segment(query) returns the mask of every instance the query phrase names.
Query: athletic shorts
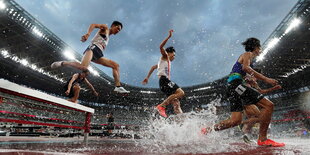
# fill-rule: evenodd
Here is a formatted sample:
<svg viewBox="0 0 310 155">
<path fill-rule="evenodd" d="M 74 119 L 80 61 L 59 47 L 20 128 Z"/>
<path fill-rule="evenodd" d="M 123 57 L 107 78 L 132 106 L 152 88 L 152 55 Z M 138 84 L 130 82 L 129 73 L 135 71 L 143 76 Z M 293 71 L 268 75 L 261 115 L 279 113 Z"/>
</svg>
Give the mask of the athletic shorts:
<svg viewBox="0 0 310 155">
<path fill-rule="evenodd" d="M 237 79 L 232 81 L 228 84 L 228 99 L 230 103 L 231 108 L 231 112 L 239 112 L 243 111 L 245 105 L 257 104 L 260 100 L 264 98 L 264 96 L 256 90 L 243 84 L 243 80 L 241 79 Z"/>
<path fill-rule="evenodd" d="M 159 80 L 159 84 L 160 90 L 168 96 L 169 96 L 175 93 L 176 91 L 179 87 L 177 84 L 171 81 L 165 76 L 161 76 Z"/>
<path fill-rule="evenodd" d="M 100 48 L 98 48 L 95 44 L 91 44 L 93 45 L 88 46 L 86 50 L 85 50 L 83 54 L 87 53 L 86 52 L 86 51 L 91 50 L 93 52 L 93 56 L 91 60 L 91 61 L 95 61 L 104 56 L 103 53 Z"/>
</svg>

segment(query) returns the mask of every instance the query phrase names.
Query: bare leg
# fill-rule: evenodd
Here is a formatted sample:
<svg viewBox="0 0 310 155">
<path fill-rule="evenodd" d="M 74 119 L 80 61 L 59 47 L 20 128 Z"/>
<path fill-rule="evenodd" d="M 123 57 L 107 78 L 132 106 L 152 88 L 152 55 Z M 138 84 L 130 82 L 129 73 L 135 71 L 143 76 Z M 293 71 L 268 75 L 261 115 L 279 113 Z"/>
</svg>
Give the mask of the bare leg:
<svg viewBox="0 0 310 155">
<path fill-rule="evenodd" d="M 185 95 L 184 91 L 180 88 L 178 88 L 175 93 L 171 95 L 160 104 L 159 106 L 165 107 L 169 104 L 170 104 L 172 100 L 176 99 L 180 99 L 181 98 Z"/>
<path fill-rule="evenodd" d="M 217 131 L 227 129 L 238 125 L 241 124 L 242 120 L 242 112 L 233 112 L 232 111 L 231 116 L 230 118 L 219 123 L 214 125 L 214 130 Z"/>
<path fill-rule="evenodd" d="M 118 64 L 115 62 L 109 59 L 102 57 L 98 59 L 99 60 L 93 61 L 96 63 L 107 67 L 112 68 L 113 75 L 115 82 L 115 86 L 119 86 L 121 85 L 120 82 L 120 69 L 119 64 Z"/>
<path fill-rule="evenodd" d="M 87 70 L 88 67 L 90 63 L 93 56 L 93 52 L 90 50 L 86 51 L 86 52 L 83 57 L 81 63 L 77 62 L 64 61 L 62 64 L 64 66 L 70 66 L 76 68 L 80 70 Z"/>
<path fill-rule="evenodd" d="M 257 105 L 258 105 L 262 107 L 261 112 L 259 117 L 260 121 L 259 138 L 259 140 L 263 141 L 267 139 L 267 132 L 271 119 L 274 105 L 273 104 L 271 101 L 265 98 L 261 99 Z"/>
<path fill-rule="evenodd" d="M 70 99 L 68 100 L 75 103 L 77 103 L 78 98 L 79 96 L 80 90 L 80 86 L 79 85 L 75 85 L 73 86 L 74 96 Z"/>
<path fill-rule="evenodd" d="M 242 131 L 245 133 L 249 133 L 254 125 L 255 123 L 259 122 L 259 118 L 260 112 L 256 105 L 249 105 L 245 106 L 245 113 L 248 119 L 242 122 L 242 124 L 244 124 Z"/>
<path fill-rule="evenodd" d="M 182 109 L 181 108 L 179 99 L 175 99 L 171 101 L 172 106 L 173 104 L 174 112 L 175 114 L 179 114 L 183 113 Z"/>
<path fill-rule="evenodd" d="M 245 125 L 248 124 L 254 124 L 260 122 L 260 118 L 258 117 L 251 117 L 246 120 L 242 121 L 242 123 L 240 123 Z"/>
</svg>

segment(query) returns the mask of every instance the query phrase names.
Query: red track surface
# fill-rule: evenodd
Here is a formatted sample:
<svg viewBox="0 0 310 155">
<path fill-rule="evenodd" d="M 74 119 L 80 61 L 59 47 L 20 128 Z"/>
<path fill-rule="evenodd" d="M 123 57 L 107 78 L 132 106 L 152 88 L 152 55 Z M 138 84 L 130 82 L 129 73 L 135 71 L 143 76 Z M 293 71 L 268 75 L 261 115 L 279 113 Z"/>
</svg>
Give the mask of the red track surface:
<svg viewBox="0 0 310 155">
<path fill-rule="evenodd" d="M 148 147 L 142 147 L 140 143 L 136 141 L 123 139 L 110 139 L 98 138 L 92 137 L 87 145 L 82 143 L 82 138 L 40 138 L 30 137 L 26 138 L 20 137 L 0 137 L 0 155 L 15 155 L 19 154 L 28 155 L 59 154 L 83 154 L 96 155 L 103 154 L 124 155 L 128 154 L 137 155 L 151 154 L 152 155 L 188 155 L 193 153 L 187 153 L 178 152 L 177 150 L 170 152 L 162 152 L 158 149 L 154 151 L 154 149 L 145 149 Z M 310 139 L 294 139 L 281 139 L 280 141 L 286 142 L 286 146 L 281 148 L 265 147 L 259 147 L 254 144 L 250 146 L 247 144 L 241 142 L 229 144 L 234 148 L 238 148 L 238 151 L 221 151 L 217 152 L 216 150 L 212 152 L 192 152 L 198 155 L 201 154 L 226 155 L 237 154 L 249 155 L 262 154 L 306 154 L 310 154 Z M 173 151 L 173 148 L 169 149 Z M 209 146 L 205 146 L 206 148 Z"/>
</svg>

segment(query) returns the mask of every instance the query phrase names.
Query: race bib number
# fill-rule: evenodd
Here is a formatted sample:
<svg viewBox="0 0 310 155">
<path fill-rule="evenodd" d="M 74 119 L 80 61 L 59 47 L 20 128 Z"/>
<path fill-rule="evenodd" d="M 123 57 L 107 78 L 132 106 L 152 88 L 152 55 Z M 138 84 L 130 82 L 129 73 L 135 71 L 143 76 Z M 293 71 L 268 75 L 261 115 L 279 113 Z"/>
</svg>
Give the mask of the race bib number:
<svg viewBox="0 0 310 155">
<path fill-rule="evenodd" d="M 240 95 L 241 95 L 245 92 L 246 88 L 244 86 L 240 85 L 234 90 Z"/>
<path fill-rule="evenodd" d="M 96 46 L 95 45 L 91 45 L 90 49 L 93 50 Z"/>
<path fill-rule="evenodd" d="M 169 82 L 168 85 L 170 88 L 174 88 L 172 87 L 176 84 L 173 82 Z"/>
</svg>

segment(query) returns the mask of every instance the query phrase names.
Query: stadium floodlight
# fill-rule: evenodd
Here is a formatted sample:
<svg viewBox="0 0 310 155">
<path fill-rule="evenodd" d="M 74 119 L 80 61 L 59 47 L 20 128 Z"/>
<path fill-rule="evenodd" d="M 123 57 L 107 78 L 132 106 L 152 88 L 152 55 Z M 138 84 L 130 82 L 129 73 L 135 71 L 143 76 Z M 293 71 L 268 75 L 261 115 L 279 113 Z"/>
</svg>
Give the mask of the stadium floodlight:
<svg viewBox="0 0 310 155">
<path fill-rule="evenodd" d="M 98 76 L 99 76 L 99 74 L 95 69 L 93 72 L 93 75 Z"/>
<path fill-rule="evenodd" d="M 14 61 L 18 62 L 19 58 L 17 56 L 13 56 L 11 59 Z"/>
<path fill-rule="evenodd" d="M 286 34 L 292 30 L 294 28 L 301 24 L 301 20 L 297 18 L 294 18 L 286 30 L 284 34 Z"/>
<path fill-rule="evenodd" d="M 67 50 L 63 53 L 65 57 L 71 60 L 74 60 L 75 58 L 75 57 L 72 52 L 71 52 Z"/>
<path fill-rule="evenodd" d="M 0 51 L 1 55 L 6 58 L 10 58 L 12 60 L 25 66 L 30 68 L 31 69 L 41 73 L 61 82 L 64 83 L 64 80 L 62 79 L 57 78 L 56 76 L 52 75 L 51 74 L 46 72 L 41 68 L 38 67 L 34 64 L 32 64 L 25 59 L 20 58 L 14 55 L 10 55 L 10 53 L 6 50 L 4 49 Z"/>
<path fill-rule="evenodd" d="M 43 33 L 38 29 L 37 28 L 35 25 L 32 30 L 34 34 L 39 35 L 37 36 L 42 37 L 43 35 Z"/>
<path fill-rule="evenodd" d="M 1 0 L 0 1 L 0 10 L 4 10 L 6 7 L 5 3 Z"/>
<path fill-rule="evenodd" d="M 2 50 L 1 53 L 4 58 L 6 58 L 10 57 L 10 56 L 7 50 Z"/>
<path fill-rule="evenodd" d="M 90 66 L 89 65 L 88 69 L 90 72 L 91 73 L 96 76 L 99 76 L 99 73 L 94 69 Z"/>
<path fill-rule="evenodd" d="M 37 70 L 39 68 L 35 65 L 33 64 L 29 66 L 34 70 Z"/>
<path fill-rule="evenodd" d="M 281 40 L 278 38 L 273 38 L 267 45 L 266 47 L 260 55 L 258 56 L 257 61 L 259 61 L 263 60 L 265 55 L 267 54 L 269 50 L 276 46 L 276 44 Z"/>
<path fill-rule="evenodd" d="M 28 61 L 26 59 L 22 59 L 21 61 L 20 59 L 20 63 L 25 66 L 29 65 L 28 64 Z"/>
<path fill-rule="evenodd" d="M 203 87 L 192 90 L 194 91 L 199 91 L 209 89 L 213 87 L 210 86 L 206 86 L 208 87 Z"/>
<path fill-rule="evenodd" d="M 157 93 L 156 92 L 152 91 L 145 91 L 141 90 L 140 93 L 153 94 Z"/>
<path fill-rule="evenodd" d="M 273 48 L 280 40 L 279 38 L 273 38 L 268 44 L 266 48 L 269 49 Z"/>
<path fill-rule="evenodd" d="M 40 68 L 39 70 L 38 68 L 38 72 L 43 73 L 44 71 L 44 70 Z"/>
</svg>

